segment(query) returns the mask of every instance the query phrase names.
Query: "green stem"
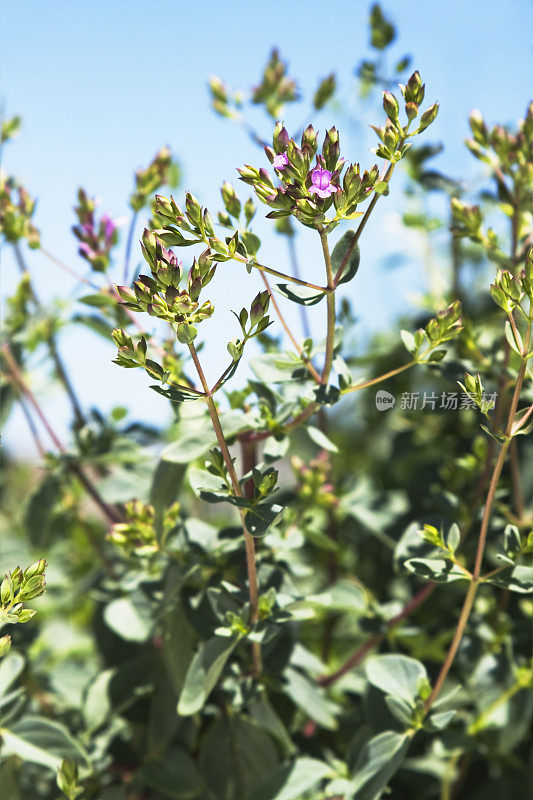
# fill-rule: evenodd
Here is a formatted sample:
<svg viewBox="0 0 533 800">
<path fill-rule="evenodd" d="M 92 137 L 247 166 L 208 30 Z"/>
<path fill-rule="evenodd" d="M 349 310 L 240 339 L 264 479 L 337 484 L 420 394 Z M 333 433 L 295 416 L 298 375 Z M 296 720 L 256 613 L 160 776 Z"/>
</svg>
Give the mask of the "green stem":
<svg viewBox="0 0 533 800">
<path fill-rule="evenodd" d="M 415 359 L 408 363 L 385 373 L 377 377 L 349 387 L 343 390 L 342 394 L 354 392 L 382 382 L 410 368 L 418 363 Z"/>
<path fill-rule="evenodd" d="M 321 382 L 326 385 L 328 384 L 333 362 L 335 331 L 336 314 L 335 303 L 335 289 L 332 266 L 327 237 L 322 229 L 319 233 L 321 241 L 324 259 L 326 267 L 327 287 L 329 291 L 327 295 L 327 326 L 325 362 L 321 377 Z"/>
<path fill-rule="evenodd" d="M 233 257 L 234 260 L 259 270 L 259 271 L 268 273 L 292 283 L 293 283 L 322 292 L 328 291 L 326 286 L 320 286 L 286 274 L 274 269 L 261 264 L 239 256 L 236 253 Z"/>
<path fill-rule="evenodd" d="M 203 388 L 212 424 L 231 482 L 235 496 L 244 497 L 234 465 L 222 428 L 217 409 L 202 368 L 194 344 L 189 343 L 189 350 Z M 258 596 L 259 596 L 254 541 L 245 524 L 245 513 L 243 509 L 239 509 L 246 551 L 250 604 L 250 621 L 252 625 L 258 622 L 259 617 Z M 259 676 L 262 670 L 262 664 L 260 646 L 258 642 L 252 642 L 252 652 L 255 678 Z"/>
<path fill-rule="evenodd" d="M 521 679 L 519 679 L 506 690 L 478 715 L 478 716 L 471 724 L 468 729 L 468 735 L 475 735 L 485 727 L 487 721 L 497 708 L 498 708 L 509 700 L 522 689 L 527 688 L 529 682 L 525 682 Z"/>
</svg>

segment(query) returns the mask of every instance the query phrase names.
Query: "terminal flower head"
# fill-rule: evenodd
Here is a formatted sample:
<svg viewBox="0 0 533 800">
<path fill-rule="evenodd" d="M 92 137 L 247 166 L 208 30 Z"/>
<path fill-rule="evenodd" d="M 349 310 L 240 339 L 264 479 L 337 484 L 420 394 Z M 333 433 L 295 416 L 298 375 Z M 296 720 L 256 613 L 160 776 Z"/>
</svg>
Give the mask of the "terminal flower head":
<svg viewBox="0 0 533 800">
<path fill-rule="evenodd" d="M 312 185 L 309 190 L 311 194 L 315 194 L 324 199 L 328 197 L 339 189 L 333 185 L 331 181 L 332 174 L 330 171 L 319 166 L 316 166 L 311 173 L 311 177 Z"/>
</svg>

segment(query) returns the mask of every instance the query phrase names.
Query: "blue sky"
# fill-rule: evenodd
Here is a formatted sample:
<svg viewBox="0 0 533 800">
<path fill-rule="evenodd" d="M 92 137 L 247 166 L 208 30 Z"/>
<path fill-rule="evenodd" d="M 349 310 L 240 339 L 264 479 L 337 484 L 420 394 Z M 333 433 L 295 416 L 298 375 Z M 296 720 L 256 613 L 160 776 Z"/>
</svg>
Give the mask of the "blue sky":
<svg viewBox="0 0 533 800">
<path fill-rule="evenodd" d="M 162 144 L 170 145 L 181 163 L 184 177 L 178 196 L 188 187 L 214 212 L 220 207 L 218 190 L 224 178 L 236 182 L 235 168 L 243 163 L 262 163 L 261 154 L 238 127 L 213 115 L 208 104 L 206 76 L 217 73 L 234 89 L 256 83 L 272 46 L 277 45 L 304 93 L 314 92 L 318 78 L 334 70 L 355 125 L 330 109 L 309 120 L 322 130 L 335 122 L 340 129 L 346 157 L 367 166 L 373 163 L 367 127 L 373 112 L 355 93 L 353 69 L 369 53 L 367 17 L 370 3 L 308 0 L 230 3 L 109 0 L 81 4 L 58 0 L 2 3 L 0 99 L 7 114 L 21 113 L 24 123 L 22 134 L 4 153 L 4 169 L 17 175 L 38 199 L 37 221 L 46 248 L 78 270 L 84 271 L 69 227 L 74 223 L 72 209 L 78 185 L 101 198 L 101 208 L 115 217 L 125 217 L 134 168 L 146 164 Z M 449 0 L 445 4 L 407 0 L 382 4 L 400 29 L 394 55 L 411 54 L 427 85 L 427 99 L 439 101 L 442 109 L 427 141 L 441 140 L 446 148 L 437 166 L 464 180 L 477 179 L 481 169 L 463 148 L 469 110 L 479 107 L 489 122 L 513 122 L 523 114 L 529 97 L 525 76 L 533 74 L 533 60 L 530 35 L 532 16 L 529 0 Z M 400 193 L 393 191 L 381 202 L 362 243 L 362 268 L 349 290 L 363 331 L 375 329 L 406 304 L 406 296 L 423 285 L 415 245 L 409 238 L 395 240 L 395 215 L 400 209 Z M 106 407 L 129 402 L 135 415 L 161 420 L 166 412 L 163 401 L 149 390 L 144 376 L 112 365 L 113 349 L 81 331 L 61 341 L 62 350 L 86 403 Z M 206 367 L 214 378 L 226 362 L 225 342 L 237 334 L 225 305 L 241 308 L 261 286 L 256 277 L 248 279 L 237 264 L 230 264 L 217 277 L 212 294 L 222 310 L 207 329 Z M 27 256 L 42 296 L 74 296 L 75 284 L 37 252 Z M 69 410 L 37 372 L 32 378 L 59 430 L 65 432 Z M 318 244 L 307 235 L 298 240 L 298 250 L 305 274 L 320 275 Z M 288 268 L 286 251 L 279 239 L 264 235 L 263 261 L 284 270 Z M 21 452 L 32 452 L 21 418 L 14 416 L 5 433 L 8 447 Z M 16 276 L 11 254 L 4 250 L 2 257 L 2 294 L 12 291 Z M 404 251 L 403 267 L 384 273 L 381 258 L 396 250 Z M 286 112 L 287 125 L 300 125 L 304 105 Z M 272 125 L 254 109 L 253 120 L 267 137 Z M 288 309 L 289 319 L 299 322 L 294 308 Z"/>
</svg>

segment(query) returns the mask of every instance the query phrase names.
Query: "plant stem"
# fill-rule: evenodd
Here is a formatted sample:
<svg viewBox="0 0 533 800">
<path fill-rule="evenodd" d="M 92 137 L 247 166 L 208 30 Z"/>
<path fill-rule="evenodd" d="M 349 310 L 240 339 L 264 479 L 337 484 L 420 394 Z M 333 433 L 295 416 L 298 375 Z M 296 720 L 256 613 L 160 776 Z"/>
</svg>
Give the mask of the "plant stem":
<svg viewBox="0 0 533 800">
<path fill-rule="evenodd" d="M 343 390 L 342 394 L 345 394 L 357 391 L 364 388 L 377 384 L 406 370 L 417 364 L 417 361 L 413 360 L 406 364 L 385 373 L 377 377 L 349 387 Z"/>
<path fill-rule="evenodd" d="M 496 492 L 505 460 L 511 441 L 514 420 L 521 392 L 527 365 L 527 358 L 531 336 L 531 320 L 527 327 L 521 359 L 521 363 L 510 407 L 506 429 L 506 439 L 501 445 L 489 486 L 476 553 L 473 575 L 460 615 L 452 642 L 434 687 L 425 705 L 425 710 L 427 714 L 440 693 L 442 687 L 452 665 L 463 636 L 465 628 L 469 618 L 477 590 L 481 582 L 481 571 L 488 529 Z"/>
<path fill-rule="evenodd" d="M 335 303 L 335 288 L 330 253 L 326 234 L 321 230 L 319 231 L 326 268 L 327 284 L 329 291 L 327 295 L 327 325 L 325 362 L 321 378 L 321 382 L 326 385 L 328 384 L 333 362 L 335 331 L 336 314 Z"/>
<path fill-rule="evenodd" d="M 199 379 L 204 390 L 206 400 L 213 427 L 231 482 L 235 496 L 244 497 L 235 469 L 234 464 L 225 439 L 216 406 L 200 363 L 196 349 L 192 343 L 189 343 L 189 350 L 197 371 Z M 247 529 L 244 520 L 245 514 L 243 509 L 239 509 L 245 544 L 248 576 L 250 603 L 250 621 L 252 625 L 258 622 L 258 584 L 255 557 L 255 546 L 253 538 Z M 255 678 L 260 676 L 262 669 L 262 662 L 259 642 L 252 642 L 252 653 Z"/>
<path fill-rule="evenodd" d="M 327 287 L 317 285 L 289 275 L 254 261 L 252 263 L 250 260 L 235 254 L 232 259 L 249 266 L 283 279 L 289 282 L 293 283 L 322 292 L 326 291 Z"/>
</svg>

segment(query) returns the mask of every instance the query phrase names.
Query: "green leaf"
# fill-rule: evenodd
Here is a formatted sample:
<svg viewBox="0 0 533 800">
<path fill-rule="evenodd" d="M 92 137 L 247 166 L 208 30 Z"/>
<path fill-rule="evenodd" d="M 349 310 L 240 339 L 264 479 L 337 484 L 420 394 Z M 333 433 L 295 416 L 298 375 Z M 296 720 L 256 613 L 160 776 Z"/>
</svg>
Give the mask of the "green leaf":
<svg viewBox="0 0 533 800">
<path fill-rule="evenodd" d="M 277 292 L 290 301 L 306 306 L 311 306 L 317 304 L 324 298 L 327 293 L 326 291 L 321 291 L 309 287 L 292 284 L 278 284 L 274 287 Z"/>
<path fill-rule="evenodd" d="M 200 392 L 189 389 L 186 387 L 180 387 L 176 385 L 171 386 L 153 385 L 149 387 L 159 394 L 174 402 L 178 403 L 191 400 L 197 400 L 202 396 Z"/>
<path fill-rule="evenodd" d="M 55 504 L 60 497 L 62 485 L 60 479 L 55 475 L 51 473 L 46 475 L 35 491 L 30 495 L 24 518 L 24 522 L 32 544 L 36 547 L 42 546 L 46 543 L 50 529 L 50 517 Z"/>
<path fill-rule="evenodd" d="M 226 663 L 237 643 L 233 638 L 213 637 L 201 643 L 189 666 L 178 704 L 178 713 L 183 716 L 187 716 L 197 713 L 204 705 L 209 695 L 218 681 Z"/>
<path fill-rule="evenodd" d="M 412 558 L 403 562 L 403 566 L 410 572 L 426 579 L 441 583 L 445 583 L 462 580 L 468 580 L 468 575 L 456 565 L 449 560 L 425 558 Z"/>
<path fill-rule="evenodd" d="M 427 673 L 423 664 L 415 659 L 401 655 L 382 655 L 373 657 L 367 661 L 365 668 L 366 677 L 371 684 L 387 694 L 405 701 L 414 707 L 417 700 L 421 683 L 427 681 Z"/>
<path fill-rule="evenodd" d="M 332 775 L 332 770 L 330 766 L 319 760 L 303 756 L 295 760 L 292 764 L 280 767 L 255 791 L 248 796 L 245 800 L 300 800 L 304 795 L 317 787 L 320 781 Z"/>
<path fill-rule="evenodd" d="M 325 609 L 333 611 L 350 612 L 360 616 L 367 610 L 368 604 L 367 596 L 361 587 L 353 582 L 346 580 L 337 583 L 319 594 L 312 595 L 305 598 L 304 603 L 321 607 Z"/>
<path fill-rule="evenodd" d="M 166 798 L 174 800 L 186 800 L 200 796 L 204 789 L 204 781 L 194 761 L 188 753 L 181 748 L 177 747 L 168 752 L 162 758 L 146 763 L 143 767 L 141 772 L 142 778 L 147 785 L 159 792 Z"/>
<path fill-rule="evenodd" d="M 86 295 L 80 298 L 79 297 L 79 302 L 83 303 L 88 306 L 95 307 L 114 306 L 116 302 L 114 299 L 107 295 L 100 293 L 96 293 L 94 294 Z"/>
<path fill-rule="evenodd" d="M 399 768 L 405 757 L 410 741 L 409 737 L 392 731 L 387 731 L 377 735 L 367 742 L 360 754 L 355 766 L 352 782 L 353 800 L 379 800 L 388 782 Z"/>
<path fill-rule="evenodd" d="M 338 447 L 319 429 L 311 425 L 306 426 L 306 431 L 312 441 L 322 449 L 324 449 L 337 454 L 339 451 Z"/>
<path fill-rule="evenodd" d="M 23 760 L 43 765 L 55 771 L 59 769 L 63 759 L 67 758 L 78 763 L 89 763 L 88 755 L 80 743 L 76 741 L 62 724 L 43 717 L 28 715 L 12 725 L 10 729 L 0 729 L 0 735 L 2 742 L 2 756 L 16 755 Z"/>
<path fill-rule="evenodd" d="M 263 449 L 263 458 L 268 464 L 284 457 L 287 453 L 290 441 L 288 436 L 285 437 L 279 440 L 272 436 L 267 440 Z"/>
<path fill-rule="evenodd" d="M 5 695 L 11 686 L 21 673 L 24 667 L 25 662 L 23 656 L 19 653 L 15 651 L 12 651 L 0 661 L 0 697 Z"/>
<path fill-rule="evenodd" d="M 332 252 L 331 257 L 332 266 L 334 277 L 342 265 L 343 269 L 337 284 L 347 283 L 352 280 L 355 276 L 358 270 L 360 262 L 360 252 L 359 247 L 355 239 L 356 235 L 355 231 L 350 229 L 341 238 L 336 244 Z"/>
<path fill-rule="evenodd" d="M 294 754 L 297 749 L 290 737 L 285 726 L 269 702 L 265 693 L 264 695 L 252 697 L 248 705 L 248 709 L 251 719 L 261 728 L 266 731 L 275 739 L 285 755 L 290 756 Z"/>
<path fill-rule="evenodd" d="M 140 591 L 136 591 L 129 597 L 118 598 L 107 605 L 104 611 L 104 618 L 108 626 L 119 636 L 126 641 L 145 642 L 150 635 L 154 624 L 154 620 L 151 605 L 145 595 Z"/>
<path fill-rule="evenodd" d="M 241 717 L 230 716 L 216 720 L 205 736 L 200 756 L 200 765 L 213 796 L 218 800 L 243 800 L 275 770 L 279 761 L 275 745 L 268 734 L 246 719 Z"/>
<path fill-rule="evenodd" d="M 192 467 L 188 471 L 189 482 L 194 493 L 203 500 L 207 502 L 214 503 L 223 502 L 228 500 L 230 496 L 230 490 L 222 478 L 211 473 L 206 470 Z"/>
<path fill-rule="evenodd" d="M 514 566 L 503 570 L 490 578 L 487 582 L 520 594 L 529 594 L 533 592 L 533 566 Z"/>
<path fill-rule="evenodd" d="M 250 534 L 255 537 L 261 537 L 265 535 L 273 524 L 279 520 L 283 511 L 283 507 L 277 504 L 260 503 L 248 510 L 245 516 L 245 524 Z"/>
<path fill-rule="evenodd" d="M 208 452 L 216 443 L 216 437 L 208 421 L 204 420 L 201 426 L 196 425 L 192 426 L 190 422 L 188 428 L 184 425 L 180 426 L 176 434 L 176 440 L 162 450 L 161 459 L 165 461 L 180 464 L 187 464 Z"/>
<path fill-rule="evenodd" d="M 335 706 L 326 699 L 322 690 L 299 671 L 289 667 L 283 674 L 285 681 L 283 690 L 294 703 L 321 726 L 330 730 L 334 730 L 338 727 L 337 722 L 332 712 L 335 710 Z"/>
</svg>

